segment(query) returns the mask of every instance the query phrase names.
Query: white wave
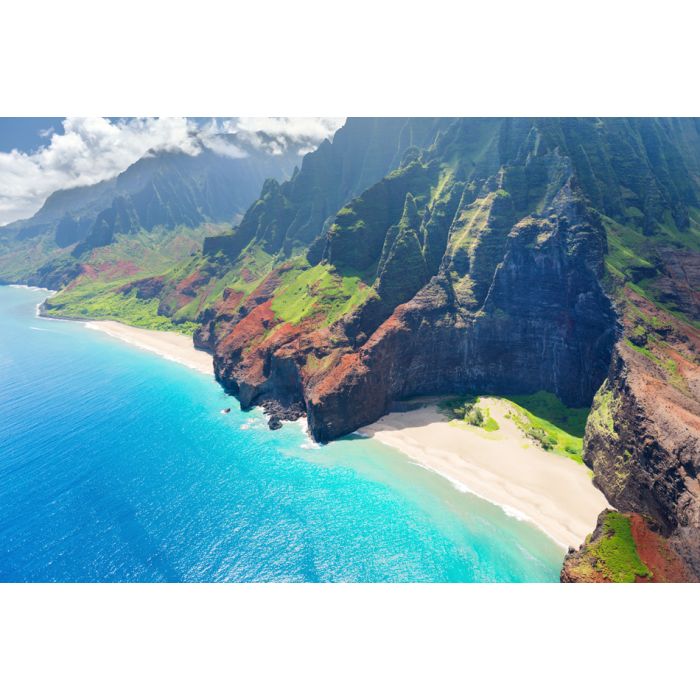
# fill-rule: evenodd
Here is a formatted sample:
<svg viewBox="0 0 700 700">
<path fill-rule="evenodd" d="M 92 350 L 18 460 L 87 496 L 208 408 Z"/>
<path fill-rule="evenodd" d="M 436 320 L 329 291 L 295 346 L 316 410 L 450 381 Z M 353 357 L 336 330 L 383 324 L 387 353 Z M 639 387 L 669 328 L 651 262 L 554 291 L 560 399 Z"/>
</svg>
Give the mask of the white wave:
<svg viewBox="0 0 700 700">
<path fill-rule="evenodd" d="M 304 436 L 304 441 L 300 444 L 301 449 L 313 450 L 314 449 L 321 449 L 321 445 L 314 441 L 308 429 L 308 420 L 306 416 L 302 416 L 294 421 L 288 421 L 291 423 L 298 425 Z"/>
<path fill-rule="evenodd" d="M 431 472 L 439 476 L 448 482 L 456 490 L 462 493 L 468 493 L 501 509 L 507 516 L 522 522 L 527 522 L 537 524 L 535 521 L 524 513 L 517 509 L 499 502 L 491 498 L 488 498 L 482 494 L 470 488 L 462 482 L 423 463 L 413 460 L 409 460 L 412 464 Z M 551 539 L 554 539 L 551 534 L 547 533 Z"/>
<path fill-rule="evenodd" d="M 307 437 L 304 442 L 301 443 L 300 448 L 310 450 L 317 449 L 321 449 L 321 445 L 312 440 L 310 437 Z"/>
<path fill-rule="evenodd" d="M 27 285 L 19 284 L 10 284 L 9 287 L 27 289 L 31 291 L 38 291 L 47 292 L 53 295 L 57 293 L 57 290 L 52 290 L 47 288 Z"/>
<path fill-rule="evenodd" d="M 242 424 L 238 427 L 242 430 L 259 429 L 265 427 L 265 423 L 260 418 L 252 417 L 247 419 L 245 423 Z"/>
</svg>

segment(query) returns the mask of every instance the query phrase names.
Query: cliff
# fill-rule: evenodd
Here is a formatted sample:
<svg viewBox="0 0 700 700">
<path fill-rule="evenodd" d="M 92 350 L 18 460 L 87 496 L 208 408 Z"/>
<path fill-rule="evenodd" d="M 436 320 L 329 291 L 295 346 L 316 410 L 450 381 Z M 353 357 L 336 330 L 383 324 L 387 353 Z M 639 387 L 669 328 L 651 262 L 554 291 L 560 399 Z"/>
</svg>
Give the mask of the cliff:
<svg viewBox="0 0 700 700">
<path fill-rule="evenodd" d="M 625 335 L 616 345 L 607 379 L 596 395 L 584 442 L 584 459 L 594 467 L 594 482 L 618 509 L 642 515 L 655 531 L 655 540 L 667 559 L 671 556 L 682 559 L 688 571 L 684 580 L 700 580 L 700 482 L 697 475 L 700 462 L 700 331 L 665 312 L 634 292 L 628 291 L 624 307 Z M 575 580 L 575 574 L 569 573 L 566 580 Z"/>
<path fill-rule="evenodd" d="M 396 402 L 413 396 L 455 393 L 526 394 L 546 389 L 571 407 L 593 406 L 585 433 L 584 460 L 593 471 L 594 481 L 621 515 L 603 514 L 597 530 L 581 550 L 567 555 L 562 580 L 693 580 L 700 574 L 700 373 L 698 329 L 700 305 L 700 121 L 689 119 L 350 119 L 334 138 L 306 156 L 289 181 L 267 180 L 233 232 L 206 237 L 200 252 L 157 274 L 114 281 L 108 301 L 158 322 L 195 329 L 195 343 L 213 352 L 216 378 L 247 407 L 263 405 L 274 429 L 282 420 L 305 415 L 315 440 L 333 440 L 377 419 Z"/>
<path fill-rule="evenodd" d="M 314 438 L 325 442 L 380 418 L 394 402 L 414 395 L 463 392 L 503 393 L 551 391 L 572 407 L 595 404 L 587 429 L 585 459 L 611 504 L 631 517 L 646 557 L 673 559 L 672 574 L 646 564 L 658 580 L 692 579 L 698 574 L 698 357 L 697 350 L 699 221 L 698 122 L 691 120 L 493 120 L 456 120 L 436 132 L 430 146 L 406 150 L 398 167 L 343 204 L 329 220 L 318 218 L 301 239 L 285 225 L 303 209 L 270 184 L 234 235 L 229 270 L 238 270 L 223 297 L 202 314 L 196 342 L 214 351 L 216 378 L 246 406 L 265 405 L 274 428 L 281 418 L 306 414 Z M 568 558 L 563 579 L 576 580 L 575 556 L 586 558 L 588 548 Z M 592 543 L 610 534 L 602 525 Z M 297 179 L 311 166 L 305 162 Z"/>
<path fill-rule="evenodd" d="M 607 510 L 601 513 L 594 531 L 579 550 L 570 549 L 561 572 L 561 582 L 568 583 L 656 583 L 698 581 L 697 573 L 691 570 L 679 555 L 658 532 L 655 522 L 635 513 L 623 513 Z"/>
</svg>

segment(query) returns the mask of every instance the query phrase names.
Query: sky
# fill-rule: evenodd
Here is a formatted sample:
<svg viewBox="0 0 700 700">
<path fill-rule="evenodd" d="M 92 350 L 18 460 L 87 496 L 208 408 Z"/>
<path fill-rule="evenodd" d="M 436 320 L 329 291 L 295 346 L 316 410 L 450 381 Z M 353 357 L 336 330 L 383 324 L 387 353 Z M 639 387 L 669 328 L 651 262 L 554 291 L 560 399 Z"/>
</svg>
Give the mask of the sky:
<svg viewBox="0 0 700 700">
<path fill-rule="evenodd" d="M 0 225 L 29 217 L 38 211 L 48 196 L 57 190 L 92 184 L 116 176 L 151 150 L 180 151 L 196 156 L 204 145 L 230 157 L 246 157 L 245 151 L 223 143 L 217 136 L 227 133 L 236 133 L 253 148 L 264 148 L 273 153 L 282 153 L 292 148 L 303 154 L 313 149 L 342 125 L 344 118 L 278 118 L 270 117 L 248 118 L 113 118 L 89 117 L 85 118 L 0 118 Z M 269 136 L 264 143 L 256 134 L 262 130 Z"/>
</svg>

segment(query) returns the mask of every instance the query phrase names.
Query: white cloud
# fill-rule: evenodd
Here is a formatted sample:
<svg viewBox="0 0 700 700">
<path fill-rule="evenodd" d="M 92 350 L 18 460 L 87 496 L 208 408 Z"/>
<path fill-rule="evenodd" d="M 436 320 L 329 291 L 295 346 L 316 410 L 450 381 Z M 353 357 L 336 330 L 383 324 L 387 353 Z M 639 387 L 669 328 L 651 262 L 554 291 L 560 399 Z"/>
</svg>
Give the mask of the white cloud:
<svg viewBox="0 0 700 700">
<path fill-rule="evenodd" d="M 301 155 L 312 150 L 326 138 L 331 138 L 334 133 L 344 122 L 346 118 L 284 117 L 243 117 L 224 120 L 220 123 L 216 122 L 214 128 L 219 132 L 234 134 L 254 148 L 267 151 L 274 154 L 280 154 L 292 148 Z"/>
<path fill-rule="evenodd" d="M 49 194 L 61 189 L 93 184 L 115 176 L 151 150 L 181 151 L 193 155 L 200 153 L 202 144 L 223 155 L 235 158 L 246 157 L 246 151 L 223 138 L 220 134 L 236 134 L 242 143 L 273 153 L 281 153 L 292 147 L 302 154 L 311 150 L 325 138 L 329 138 L 344 120 L 330 118 L 240 118 L 210 121 L 203 126 L 184 118 L 143 118 L 112 121 L 102 118 L 70 118 L 63 121 L 63 133 L 51 133 L 49 144 L 31 153 L 15 150 L 0 153 L 0 225 L 31 216 L 39 209 Z"/>
</svg>

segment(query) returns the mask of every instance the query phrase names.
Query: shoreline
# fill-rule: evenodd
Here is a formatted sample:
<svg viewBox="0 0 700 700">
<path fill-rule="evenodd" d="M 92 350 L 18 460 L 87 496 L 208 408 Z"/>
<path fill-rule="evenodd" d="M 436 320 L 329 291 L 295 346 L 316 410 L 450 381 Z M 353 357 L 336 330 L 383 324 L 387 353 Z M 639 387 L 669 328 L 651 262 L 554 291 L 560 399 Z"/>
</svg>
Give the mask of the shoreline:
<svg viewBox="0 0 700 700">
<path fill-rule="evenodd" d="M 64 316 L 49 316 L 41 313 L 42 301 L 36 305 L 36 316 L 45 320 L 76 322 L 81 323 L 88 329 L 100 331 L 114 338 L 133 346 L 213 377 L 214 373 L 212 355 L 195 347 L 192 337 L 174 332 L 141 328 L 128 325 L 119 321 L 109 320 L 89 320 L 84 318 Z M 9 284 L 10 287 L 22 288 L 38 291 L 47 292 L 47 298 L 58 292 L 47 288 L 16 284 Z"/>
<path fill-rule="evenodd" d="M 593 486 L 588 468 L 564 457 L 547 452 L 528 441 L 505 415 L 510 408 L 492 396 L 480 399 L 499 423 L 500 429 L 492 433 L 454 421 L 439 413 L 435 405 L 424 406 L 410 411 L 389 413 L 371 425 L 361 428 L 358 433 L 401 452 L 417 465 L 446 479 L 458 490 L 470 493 L 499 507 L 510 517 L 533 524 L 564 550 L 571 546 L 578 547 L 595 527 L 598 514 L 609 505 L 602 493 Z M 121 341 L 210 376 L 214 376 L 212 355 L 194 347 L 192 338 L 175 332 L 136 328 L 117 321 L 40 316 L 45 319 L 82 322 L 89 329 L 99 331 Z M 302 432 L 308 436 L 304 418 L 297 420 Z"/>
<path fill-rule="evenodd" d="M 112 337 L 143 350 L 156 354 L 165 359 L 176 362 L 196 371 L 214 377 L 213 357 L 205 351 L 195 348 L 191 337 L 171 331 L 162 331 L 133 327 L 117 321 L 103 320 L 95 320 L 83 321 L 85 328 L 102 332 Z"/>
<path fill-rule="evenodd" d="M 48 288 L 31 285 L 12 283 L 8 283 L 6 286 L 13 288 L 17 288 L 26 289 L 33 291 L 37 291 L 48 292 L 50 296 L 56 294 L 58 290 L 53 290 Z"/>
<path fill-rule="evenodd" d="M 570 546 L 578 547 L 594 529 L 600 512 L 609 506 L 604 496 L 593 484 L 588 468 L 572 460 L 546 451 L 532 444 L 506 415 L 509 409 L 506 403 L 492 397 L 484 397 L 480 402 L 498 422 L 500 429 L 492 433 L 455 421 L 450 421 L 433 405 L 406 412 L 387 414 L 374 423 L 361 429 L 359 433 L 400 451 L 420 467 L 430 470 L 451 482 L 454 487 L 497 505 L 509 516 L 531 522 L 565 551 Z"/>
</svg>

